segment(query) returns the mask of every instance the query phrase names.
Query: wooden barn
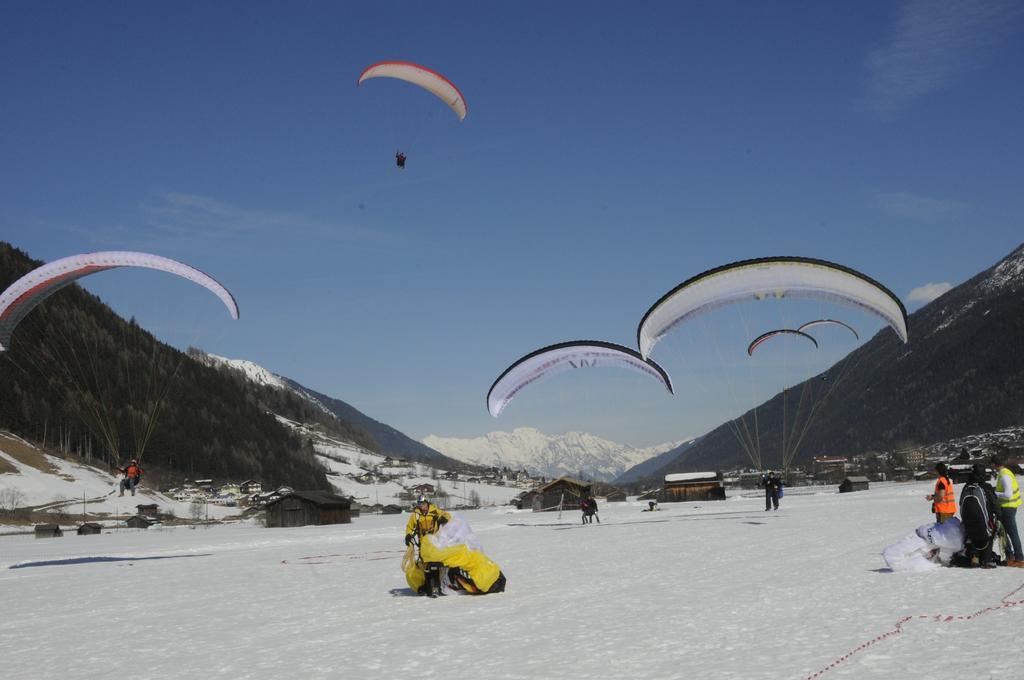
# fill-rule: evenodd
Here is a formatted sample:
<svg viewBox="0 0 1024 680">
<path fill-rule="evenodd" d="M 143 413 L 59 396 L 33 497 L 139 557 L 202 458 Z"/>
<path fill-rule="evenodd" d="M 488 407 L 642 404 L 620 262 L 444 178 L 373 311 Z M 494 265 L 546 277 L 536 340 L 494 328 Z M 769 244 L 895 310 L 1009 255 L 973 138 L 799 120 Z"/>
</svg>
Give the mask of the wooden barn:
<svg viewBox="0 0 1024 680">
<path fill-rule="evenodd" d="M 77 529 L 77 535 L 97 535 L 102 533 L 102 527 L 99 523 L 87 522 L 80 525 Z"/>
<path fill-rule="evenodd" d="M 605 502 L 625 502 L 627 498 L 626 492 L 620 489 L 612 490 L 605 494 Z"/>
<path fill-rule="evenodd" d="M 534 490 L 534 495 L 531 500 L 531 506 L 534 512 L 561 510 L 579 510 L 581 501 L 591 493 L 591 484 L 566 477 L 561 477 Z"/>
<path fill-rule="evenodd" d="M 676 473 L 666 475 L 664 487 L 661 495 L 657 500 L 661 502 L 677 502 L 725 500 L 725 485 L 721 474 L 714 472 L 694 472 L 690 473 Z"/>
<path fill-rule="evenodd" d="M 136 515 L 129 518 L 126 522 L 126 526 L 130 528 L 148 529 L 152 523 L 149 518 L 144 517 L 140 515 Z"/>
<path fill-rule="evenodd" d="M 298 527 L 310 525 L 322 525 L 351 523 L 351 500 L 347 497 L 320 491 L 294 491 L 266 505 L 266 527 Z"/>
<path fill-rule="evenodd" d="M 136 504 L 137 514 L 144 517 L 157 518 L 159 508 L 158 504 Z"/>
<path fill-rule="evenodd" d="M 43 538 L 60 537 L 64 535 L 58 524 L 41 524 L 34 527 L 35 538 Z"/>
<path fill-rule="evenodd" d="M 845 478 L 839 486 L 839 492 L 844 493 L 867 490 L 869 489 L 869 479 L 864 476 L 850 476 Z"/>
<path fill-rule="evenodd" d="M 403 510 L 401 506 L 393 504 L 388 504 L 381 507 L 381 514 L 387 515 L 391 515 L 402 514 Z"/>
</svg>

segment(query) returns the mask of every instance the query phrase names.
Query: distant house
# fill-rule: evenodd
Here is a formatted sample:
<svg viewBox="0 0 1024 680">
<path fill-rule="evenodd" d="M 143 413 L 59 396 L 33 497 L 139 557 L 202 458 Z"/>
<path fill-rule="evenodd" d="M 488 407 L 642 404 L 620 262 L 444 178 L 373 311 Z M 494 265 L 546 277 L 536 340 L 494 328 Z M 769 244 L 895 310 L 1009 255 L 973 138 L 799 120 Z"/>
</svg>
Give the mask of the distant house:
<svg viewBox="0 0 1024 680">
<path fill-rule="evenodd" d="M 578 510 L 582 499 L 590 495 L 592 484 L 569 478 L 563 477 L 552 481 L 534 490 L 531 499 L 531 506 L 534 512 L 560 510 Z"/>
<path fill-rule="evenodd" d="M 351 523 L 351 500 L 344 496 L 318 491 L 294 491 L 266 504 L 266 527 L 298 527 L 312 525 L 322 525 Z"/>
<path fill-rule="evenodd" d="M 261 482 L 254 480 L 247 480 L 239 484 L 239 491 L 241 495 L 249 495 L 262 493 L 262 486 Z"/>
<path fill-rule="evenodd" d="M 155 518 L 157 517 L 159 508 L 158 504 L 140 504 L 136 506 L 137 510 L 137 514 L 144 517 Z"/>
<path fill-rule="evenodd" d="M 714 472 L 693 472 L 691 473 L 676 473 L 666 475 L 663 489 L 660 497 L 656 499 L 660 502 L 675 502 L 725 500 L 725 487 L 721 474 Z"/>
<path fill-rule="evenodd" d="M 845 475 L 848 460 L 844 457 L 838 456 L 815 456 L 812 460 L 812 465 L 813 475 L 816 481 L 823 481 L 827 482 L 841 480 Z"/>
<path fill-rule="evenodd" d="M 435 489 L 434 485 L 428 483 L 424 483 L 411 487 L 410 491 L 414 494 L 420 494 L 431 495 L 435 493 Z"/>
<path fill-rule="evenodd" d="M 401 506 L 393 504 L 387 504 L 382 507 L 380 513 L 386 515 L 391 515 L 400 514 L 403 512 L 403 508 Z"/>
<path fill-rule="evenodd" d="M 41 538 L 62 537 L 63 533 L 58 524 L 41 524 L 34 527 L 35 538 Z"/>
<path fill-rule="evenodd" d="M 101 524 L 88 522 L 80 525 L 77 529 L 77 535 L 97 535 L 102 533 L 102 528 Z"/>
<path fill-rule="evenodd" d="M 844 493 L 867 490 L 869 489 L 869 479 L 864 476 L 850 476 L 845 478 L 839 486 L 839 492 Z"/>
<path fill-rule="evenodd" d="M 126 522 L 126 526 L 130 528 L 148 529 L 152 522 L 148 518 L 138 515 L 136 515 L 129 518 Z"/>
<path fill-rule="evenodd" d="M 615 489 L 605 494 L 605 502 L 625 502 L 627 498 L 626 492 L 620 489 Z"/>
</svg>

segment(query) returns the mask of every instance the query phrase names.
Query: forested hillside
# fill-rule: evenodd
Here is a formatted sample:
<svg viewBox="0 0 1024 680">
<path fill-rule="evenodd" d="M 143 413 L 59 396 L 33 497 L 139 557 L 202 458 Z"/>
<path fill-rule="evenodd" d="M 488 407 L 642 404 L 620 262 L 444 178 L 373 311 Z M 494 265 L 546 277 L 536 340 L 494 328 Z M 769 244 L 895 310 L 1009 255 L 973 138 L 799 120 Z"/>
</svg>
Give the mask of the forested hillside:
<svg viewBox="0 0 1024 680">
<path fill-rule="evenodd" d="M 254 385 L 232 370 L 212 368 L 161 342 L 132 321 L 124 321 L 96 297 L 73 284 L 44 301 L 21 322 L 13 336 L 10 351 L 0 353 L 0 427 L 54 449 L 81 455 L 115 467 L 136 456 L 144 466 L 161 468 L 174 477 L 256 478 L 267 484 L 309 489 L 330 489 L 321 466 L 315 461 L 312 446 L 280 424 L 271 412 L 299 421 L 321 423 L 326 431 L 374 450 L 377 443 L 364 429 L 331 417 L 293 393 Z M 39 264 L 9 244 L 0 242 L 0 291 Z"/>
</svg>

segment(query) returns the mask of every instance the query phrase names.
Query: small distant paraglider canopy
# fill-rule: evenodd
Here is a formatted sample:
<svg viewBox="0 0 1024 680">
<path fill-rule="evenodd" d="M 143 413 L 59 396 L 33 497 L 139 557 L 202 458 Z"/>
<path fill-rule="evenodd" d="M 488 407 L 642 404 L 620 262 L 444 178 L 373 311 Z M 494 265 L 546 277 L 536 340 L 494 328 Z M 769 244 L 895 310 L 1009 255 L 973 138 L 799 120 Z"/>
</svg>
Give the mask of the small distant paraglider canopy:
<svg viewBox="0 0 1024 680">
<path fill-rule="evenodd" d="M 785 335 L 793 335 L 805 338 L 813 343 L 816 348 L 819 346 L 816 340 L 811 336 L 798 330 L 788 329 L 779 329 L 766 332 L 754 339 L 748 347 L 747 351 L 748 355 L 752 356 L 755 349 L 769 339 Z"/>
<path fill-rule="evenodd" d="M 670 393 L 674 394 L 672 383 L 667 373 L 655 361 L 643 359 L 635 350 L 617 344 L 600 341 L 571 341 L 548 346 L 537 350 L 519 359 L 506 369 L 492 385 L 487 395 L 487 408 L 492 417 L 497 417 L 521 389 L 534 382 L 552 375 L 572 369 L 598 367 L 619 367 L 641 372 L 658 380 Z"/>
<path fill-rule="evenodd" d="M 382 61 L 367 67 L 360 76 L 357 84 L 361 85 L 365 80 L 381 77 L 393 78 L 414 84 L 432 93 L 446 103 L 456 115 L 460 121 L 464 120 L 468 111 L 466 101 L 458 87 L 447 78 L 439 73 L 423 66 L 409 62 L 401 61 Z"/>
<path fill-rule="evenodd" d="M 810 329 L 823 325 L 836 325 L 848 329 L 853 334 L 855 338 L 859 340 L 859 335 L 853 327 L 841 321 L 830 319 L 821 319 L 808 322 L 795 329 L 801 332 L 806 332 Z"/>
<path fill-rule="evenodd" d="M 855 270 L 832 262 L 802 257 L 768 257 L 735 262 L 698 274 L 667 293 L 648 310 L 638 326 L 637 337 L 640 354 L 645 358 L 649 356 L 654 346 L 666 333 L 687 320 L 720 307 L 737 303 L 772 298 L 799 298 L 824 300 L 865 310 L 883 319 L 904 343 L 908 341 L 906 309 L 897 296 L 877 281 Z"/>
<path fill-rule="evenodd" d="M 239 318 L 239 309 L 233 296 L 225 287 L 208 275 L 197 269 L 172 259 L 146 253 L 123 251 L 106 251 L 65 257 L 38 267 L 16 281 L 0 295 L 0 351 L 7 351 L 14 330 L 21 320 L 48 297 L 82 277 L 95 273 L 121 267 L 135 267 L 159 270 L 182 277 L 206 288 L 219 297 L 235 320 Z"/>
</svg>

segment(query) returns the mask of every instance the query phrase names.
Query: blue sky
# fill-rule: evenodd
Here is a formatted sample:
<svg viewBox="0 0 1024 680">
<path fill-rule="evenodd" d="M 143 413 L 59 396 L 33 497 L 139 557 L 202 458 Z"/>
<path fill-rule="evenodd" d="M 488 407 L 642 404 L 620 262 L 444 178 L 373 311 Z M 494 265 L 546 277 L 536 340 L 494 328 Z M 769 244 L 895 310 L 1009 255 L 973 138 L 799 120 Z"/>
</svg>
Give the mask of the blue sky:
<svg viewBox="0 0 1024 680">
<path fill-rule="evenodd" d="M 589 337 L 633 346 L 639 318 L 665 291 L 700 271 L 740 258 L 795 254 L 841 262 L 884 282 L 914 310 L 934 292 L 963 281 L 1024 242 L 1024 138 L 1021 122 L 1024 10 L 1015 2 L 743 3 L 332 3 L 87 3 L 7 2 L 0 9 L 0 236 L 42 261 L 89 250 L 143 250 L 183 260 L 210 273 L 235 293 L 243 318 L 231 323 L 217 300 L 200 289 L 154 272 L 110 272 L 92 277 L 85 286 L 168 342 L 252 361 L 341 399 L 412 436 L 478 436 L 493 430 L 532 425 L 550 434 L 579 429 L 638 446 L 706 432 L 747 403 L 691 381 L 704 367 L 687 366 L 674 377 L 685 388 L 674 399 L 636 378 L 605 373 L 549 381 L 526 390 L 494 421 L 483 401 L 492 380 L 515 359 L 546 344 Z M 380 79 L 355 86 L 363 67 L 385 58 L 420 62 L 449 76 L 465 93 L 470 113 L 461 125 L 442 102 L 404 83 Z M 740 391 L 770 397 L 787 379 L 767 370 Z M 410 156 L 405 172 L 393 167 L 398 147 Z M 821 354 L 812 372 L 842 355 Z M 865 318 L 863 338 L 881 327 Z"/>
</svg>

